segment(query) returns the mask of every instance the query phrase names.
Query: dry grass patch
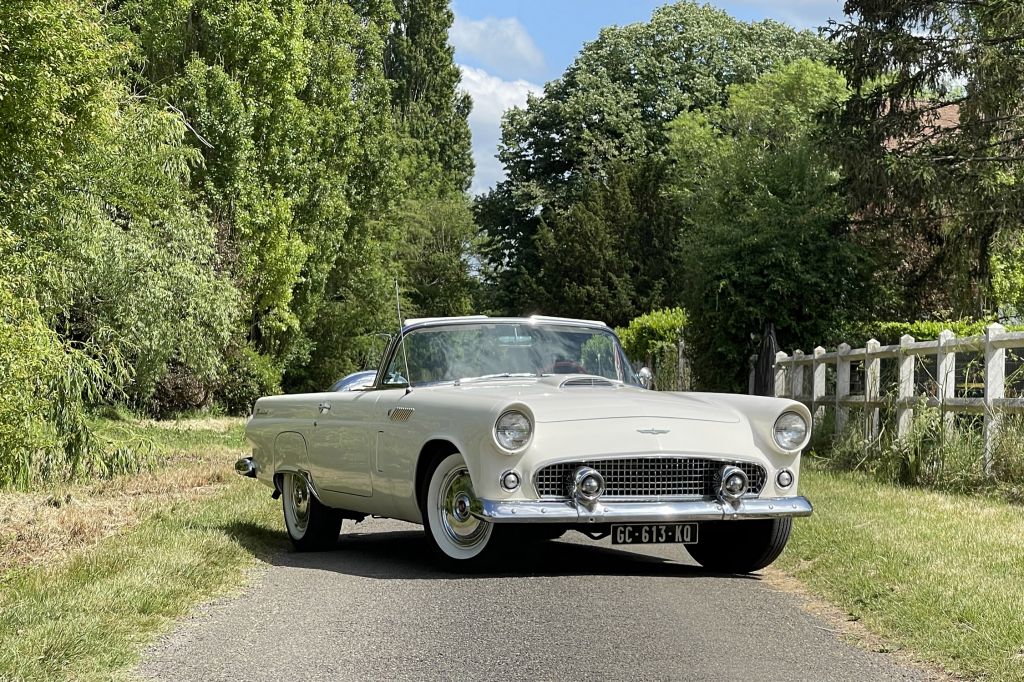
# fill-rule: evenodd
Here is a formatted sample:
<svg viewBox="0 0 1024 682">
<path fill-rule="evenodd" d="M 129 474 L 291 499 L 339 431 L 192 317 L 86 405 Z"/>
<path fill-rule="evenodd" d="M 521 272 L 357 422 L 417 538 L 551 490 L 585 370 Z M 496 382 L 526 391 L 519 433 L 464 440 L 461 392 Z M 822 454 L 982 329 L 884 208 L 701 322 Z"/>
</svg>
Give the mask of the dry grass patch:
<svg viewBox="0 0 1024 682">
<path fill-rule="evenodd" d="M 186 431 L 207 431 L 222 434 L 227 434 L 236 430 L 242 420 L 236 417 L 212 417 L 208 418 L 198 418 L 167 420 L 161 420 L 145 419 L 134 422 L 140 427 L 150 429 L 156 429 Z"/>
<path fill-rule="evenodd" d="M 0 590 L 0 680 L 66 681 L 102 681 L 135 679 L 132 671 L 142 650 L 159 634 L 198 603 L 242 587 L 257 557 L 268 551 L 279 551 L 284 544 L 279 511 L 264 487 L 239 479 L 216 487 L 216 492 L 200 499 L 180 500 L 163 505 L 135 526 L 109 536 L 63 561 L 9 571 Z"/>
<path fill-rule="evenodd" d="M 138 524 L 150 514 L 180 501 L 201 498 L 214 494 L 234 477 L 232 463 L 245 450 L 241 435 L 242 419 L 218 419 L 209 421 L 209 429 L 199 420 L 161 423 L 137 422 L 105 422 L 98 425 L 103 432 L 119 438 L 136 438 L 148 443 L 154 452 L 152 469 L 138 474 L 59 487 L 37 492 L 0 492 L 0 575 L 11 569 L 60 561 L 118 531 Z"/>
</svg>

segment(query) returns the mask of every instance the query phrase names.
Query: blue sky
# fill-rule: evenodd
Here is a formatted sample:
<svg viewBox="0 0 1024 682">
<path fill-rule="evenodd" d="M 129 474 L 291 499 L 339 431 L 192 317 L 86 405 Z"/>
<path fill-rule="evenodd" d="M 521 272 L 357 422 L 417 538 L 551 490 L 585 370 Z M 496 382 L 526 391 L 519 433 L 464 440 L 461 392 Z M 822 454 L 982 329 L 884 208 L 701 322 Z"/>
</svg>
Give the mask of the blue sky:
<svg viewBox="0 0 1024 682">
<path fill-rule="evenodd" d="M 456 60 L 463 69 L 463 87 L 475 100 L 470 120 L 477 171 L 472 193 L 484 192 L 502 177 L 502 167 L 494 157 L 497 149 L 501 113 L 508 107 L 523 105 L 529 92 L 538 92 L 544 83 L 560 76 L 586 42 L 595 39 L 602 27 L 648 20 L 654 8 L 667 4 L 662 0 L 454 0 L 453 7 L 456 17 L 450 36 L 456 51 Z M 744 20 L 776 19 L 801 28 L 814 28 L 826 24 L 830 17 L 842 19 L 842 0 L 723 0 L 711 3 Z"/>
</svg>

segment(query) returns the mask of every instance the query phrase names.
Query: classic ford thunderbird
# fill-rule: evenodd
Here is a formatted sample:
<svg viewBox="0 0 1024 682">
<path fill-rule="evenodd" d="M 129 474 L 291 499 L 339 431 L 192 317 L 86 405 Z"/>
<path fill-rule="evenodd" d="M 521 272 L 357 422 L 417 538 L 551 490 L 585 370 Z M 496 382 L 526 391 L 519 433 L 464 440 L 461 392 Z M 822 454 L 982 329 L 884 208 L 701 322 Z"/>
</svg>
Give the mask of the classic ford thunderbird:
<svg viewBox="0 0 1024 682">
<path fill-rule="evenodd" d="M 788 541 L 793 517 L 811 515 L 811 504 L 797 493 L 801 452 L 810 437 L 808 408 L 795 401 L 750 396 L 650 391 L 643 386 L 611 329 L 599 322 L 545 317 L 501 318 L 473 317 L 408 320 L 387 348 L 373 383 L 362 390 L 268 397 L 258 400 L 245 431 L 254 453 L 236 464 L 238 472 L 267 484 L 282 501 L 285 527 L 297 550 L 327 549 L 337 543 L 342 522 L 377 515 L 423 524 L 429 544 L 439 560 L 458 567 L 480 562 L 504 543 L 557 537 L 571 529 L 619 545 L 678 543 L 708 571 L 736 573 L 755 571 L 774 561 Z"/>
</svg>

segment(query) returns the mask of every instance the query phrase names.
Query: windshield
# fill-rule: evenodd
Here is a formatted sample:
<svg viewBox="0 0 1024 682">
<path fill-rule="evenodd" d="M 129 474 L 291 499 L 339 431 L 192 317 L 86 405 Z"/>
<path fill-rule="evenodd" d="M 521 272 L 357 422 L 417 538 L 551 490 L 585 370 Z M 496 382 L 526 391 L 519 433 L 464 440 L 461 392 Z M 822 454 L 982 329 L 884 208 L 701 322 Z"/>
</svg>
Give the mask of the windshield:
<svg viewBox="0 0 1024 682">
<path fill-rule="evenodd" d="M 559 324 L 504 322 L 486 322 L 421 328 L 408 333 L 393 356 L 384 376 L 385 385 L 419 385 L 489 378 L 540 376 L 555 374 L 590 374 L 635 385 L 640 385 L 615 336 L 607 329 Z M 406 376 L 406 357 L 408 364 L 408 380 Z"/>
</svg>

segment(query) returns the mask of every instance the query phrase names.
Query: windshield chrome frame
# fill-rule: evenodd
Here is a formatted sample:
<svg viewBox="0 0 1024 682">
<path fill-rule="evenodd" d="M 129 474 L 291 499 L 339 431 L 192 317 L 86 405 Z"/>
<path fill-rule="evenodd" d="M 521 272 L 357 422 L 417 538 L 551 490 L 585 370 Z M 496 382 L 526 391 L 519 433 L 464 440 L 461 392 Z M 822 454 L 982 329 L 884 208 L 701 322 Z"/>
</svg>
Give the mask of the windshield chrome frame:
<svg viewBox="0 0 1024 682">
<path fill-rule="evenodd" d="M 371 389 L 386 390 L 402 388 L 415 389 L 413 384 L 389 385 L 383 383 L 386 370 L 391 364 L 397 351 L 408 334 L 421 329 L 436 327 L 488 324 L 516 324 L 556 326 L 594 329 L 606 332 L 614 338 L 626 361 L 625 368 L 636 375 L 622 346 L 621 341 L 613 329 L 604 323 L 595 321 L 537 316 L 531 317 L 501 317 L 469 316 L 460 318 L 435 318 L 404 326 L 398 334 L 394 336 L 386 351 Z M 621 382 L 628 386 L 641 386 L 637 383 Z"/>
</svg>

